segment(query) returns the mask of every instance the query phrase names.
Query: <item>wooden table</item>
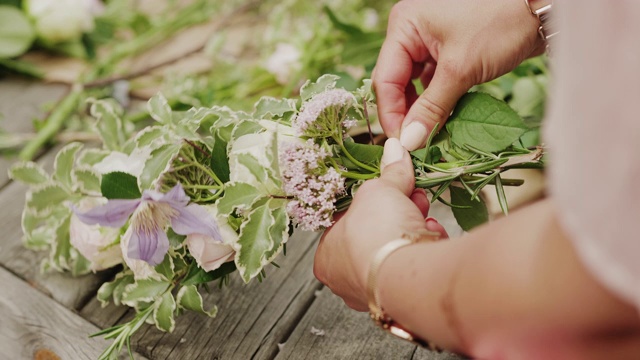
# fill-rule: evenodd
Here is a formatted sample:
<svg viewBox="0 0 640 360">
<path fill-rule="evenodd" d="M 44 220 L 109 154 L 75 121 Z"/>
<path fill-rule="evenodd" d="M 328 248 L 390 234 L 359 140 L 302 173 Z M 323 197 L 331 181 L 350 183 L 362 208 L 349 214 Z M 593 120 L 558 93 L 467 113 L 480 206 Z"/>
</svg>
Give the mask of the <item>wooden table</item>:
<svg viewBox="0 0 640 360">
<path fill-rule="evenodd" d="M 314 278 L 311 265 L 319 234 L 298 232 L 290 241 L 287 256 L 277 260 L 282 269 L 270 269 L 264 283 L 254 281 L 247 287 L 235 276 L 230 286 L 220 290 L 215 286 L 204 296 L 205 304 L 217 304 L 220 311 L 214 320 L 189 312 L 178 318 L 175 331 L 170 334 L 161 332 L 150 324 L 142 328 L 132 342 L 137 358 L 144 359 L 407 359 L 417 360 L 438 359 L 460 359 L 450 354 L 435 354 L 389 336 L 374 326 L 366 314 L 353 311 Z M 133 315 L 127 307 L 108 306 L 102 310 L 94 296 L 100 284 L 109 279 L 110 273 L 93 274 L 77 278 L 64 274 L 42 274 L 39 269 L 40 261 L 46 254 L 25 249 L 22 245 L 20 222 L 26 187 L 8 180 L 7 170 L 13 160 L 0 158 L 0 285 L 0 359 L 95 359 L 109 343 L 101 338 L 87 338 L 88 333 L 126 321 Z M 0 112 L 5 116 L 0 126 L 7 132 L 30 132 L 32 119 L 43 115 L 41 105 L 59 99 L 67 89 L 61 85 L 47 85 L 15 79 L 1 79 L 0 84 Z M 50 167 L 56 151 L 41 154 L 38 161 Z"/>
</svg>

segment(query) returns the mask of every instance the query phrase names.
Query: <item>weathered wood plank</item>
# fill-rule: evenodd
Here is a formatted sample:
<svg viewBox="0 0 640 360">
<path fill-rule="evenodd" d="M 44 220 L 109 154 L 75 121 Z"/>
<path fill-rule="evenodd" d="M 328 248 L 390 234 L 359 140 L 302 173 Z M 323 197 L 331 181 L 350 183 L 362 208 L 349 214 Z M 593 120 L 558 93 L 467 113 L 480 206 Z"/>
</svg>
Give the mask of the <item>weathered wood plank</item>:
<svg viewBox="0 0 640 360">
<path fill-rule="evenodd" d="M 45 103 L 51 101 L 56 101 L 62 97 L 66 91 L 68 87 L 64 85 L 56 84 L 46 84 L 15 78 L 9 78 L 0 80 L 0 112 L 2 120 L 0 127 L 4 132 L 11 133 L 25 133 L 33 130 L 32 121 L 35 118 L 40 118 L 46 114 L 40 107 Z M 12 158 L 0 157 L 0 187 L 8 181 L 7 170 L 15 160 Z"/>
<path fill-rule="evenodd" d="M 108 342 L 98 338 L 91 339 L 86 336 L 98 330 L 98 329 L 74 313 L 34 289 L 20 279 L 4 269 L 0 268 L 0 281 L 4 289 L 0 293 L 0 347 L 3 359 L 32 359 L 38 351 L 49 351 L 64 359 L 95 359 L 108 346 Z"/>
<path fill-rule="evenodd" d="M 340 298 L 336 296 L 327 288 L 323 288 L 312 305 L 282 348 L 281 352 L 276 356 L 276 360 L 329 359 L 403 359 L 426 360 L 458 360 L 459 358 L 449 354 L 438 354 L 422 349 L 416 349 L 415 345 L 395 338 L 375 326 L 367 314 L 354 311 L 347 307 Z"/>
<path fill-rule="evenodd" d="M 67 274 L 57 273 L 41 273 L 40 268 L 41 261 L 47 254 L 43 252 L 36 252 L 25 248 L 22 243 L 21 214 L 25 199 L 26 186 L 18 183 L 12 182 L 0 191 L 0 204 L 4 204 L 0 208 L 0 226 L 3 230 L 0 240 L 0 265 L 8 269 L 60 303 L 69 308 L 77 309 L 83 306 L 91 295 L 95 292 L 104 279 L 104 274 L 97 275 L 92 274 L 75 278 Z M 40 161 L 48 168 L 55 156 L 55 150 L 46 154 Z"/>
<path fill-rule="evenodd" d="M 312 265 L 318 234 L 298 232 L 290 239 L 287 249 L 287 255 L 279 258 L 280 269 L 268 268 L 267 278 L 262 284 L 255 281 L 246 286 L 237 276 L 233 276 L 231 284 L 220 290 L 213 283 L 211 293 L 203 295 L 206 304 L 217 304 L 219 311 L 218 316 L 212 319 L 193 313 L 184 313 L 177 321 L 175 331 L 171 334 L 162 333 L 153 326 L 145 326 L 132 341 L 136 351 L 152 359 L 272 359 L 278 351 L 278 344 L 288 337 L 315 297 L 315 292 L 322 286 L 313 276 Z M 130 313 L 119 322 L 126 321 L 132 317 Z M 96 308 L 94 303 L 90 302 L 87 307 Z M 114 321 L 118 318 L 119 313 L 114 313 Z"/>
</svg>

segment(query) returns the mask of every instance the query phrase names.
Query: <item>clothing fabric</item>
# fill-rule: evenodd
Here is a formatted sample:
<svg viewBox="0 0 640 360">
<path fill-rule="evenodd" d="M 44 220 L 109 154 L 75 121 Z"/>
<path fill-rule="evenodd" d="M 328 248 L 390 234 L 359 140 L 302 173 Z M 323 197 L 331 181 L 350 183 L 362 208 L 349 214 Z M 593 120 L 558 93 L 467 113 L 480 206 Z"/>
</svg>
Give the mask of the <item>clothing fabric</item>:
<svg viewBox="0 0 640 360">
<path fill-rule="evenodd" d="M 554 81 L 551 91 L 544 135 L 550 156 L 549 175 L 549 189 L 559 210 L 561 224 L 572 240 L 576 250 L 588 270 L 607 288 L 617 295 L 640 308 L 640 59 L 640 1 L 628 0 L 614 1 L 589 0 L 580 2 L 560 1 L 554 3 L 554 13 L 560 32 L 551 44 Z"/>
</svg>

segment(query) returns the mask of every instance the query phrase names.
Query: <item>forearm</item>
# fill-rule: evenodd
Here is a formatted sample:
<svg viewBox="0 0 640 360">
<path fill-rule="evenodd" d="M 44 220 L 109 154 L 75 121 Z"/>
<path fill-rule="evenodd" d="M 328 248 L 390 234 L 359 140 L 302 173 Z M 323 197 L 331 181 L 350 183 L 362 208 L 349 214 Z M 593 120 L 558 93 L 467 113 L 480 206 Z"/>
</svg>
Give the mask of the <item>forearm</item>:
<svg viewBox="0 0 640 360">
<path fill-rule="evenodd" d="M 436 243 L 418 244 L 403 248 L 391 255 L 381 267 L 378 287 L 382 304 L 388 314 L 401 324 L 439 345 L 476 356 L 496 359 L 499 355 L 496 350 L 508 355 L 510 347 L 543 355 L 547 348 L 541 345 L 552 343 L 570 348 L 606 333 L 638 330 L 638 318 L 636 310 L 611 295 L 586 272 L 557 223 L 552 203 L 545 201 L 490 224 L 459 239 Z"/>
</svg>

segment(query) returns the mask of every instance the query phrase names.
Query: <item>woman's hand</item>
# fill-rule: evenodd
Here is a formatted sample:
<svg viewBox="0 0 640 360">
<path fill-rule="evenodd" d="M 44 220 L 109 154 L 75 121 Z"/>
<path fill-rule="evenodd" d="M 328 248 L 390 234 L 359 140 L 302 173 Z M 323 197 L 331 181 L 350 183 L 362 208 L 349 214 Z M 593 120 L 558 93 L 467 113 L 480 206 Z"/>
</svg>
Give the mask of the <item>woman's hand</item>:
<svg viewBox="0 0 640 360">
<path fill-rule="evenodd" d="M 393 7 L 389 20 L 387 36 L 381 50 L 373 77 L 373 82 L 376 92 L 381 125 L 388 137 L 399 137 L 403 146 L 411 151 L 423 146 L 432 128 L 444 123 L 460 97 L 473 86 L 493 79 L 512 70 L 527 57 L 542 53 L 544 44 L 537 34 L 538 21 L 528 10 L 522 0 L 488 0 L 484 1 L 468 0 L 455 1 L 441 0 L 402 0 Z M 419 97 L 411 79 L 421 79 L 425 90 Z M 545 0 L 536 0 L 535 8 L 545 4 Z"/>
<path fill-rule="evenodd" d="M 415 180 L 413 167 L 409 155 L 396 138 L 390 138 L 386 143 L 382 160 L 383 170 L 380 178 L 368 181 L 359 188 L 348 211 L 337 216 L 338 221 L 324 233 L 317 250 L 315 258 L 314 271 L 317 278 L 343 299 L 348 306 L 359 311 L 367 311 L 366 280 L 369 264 L 377 250 L 386 243 L 402 236 L 422 230 L 428 230 L 441 233 L 446 238 L 446 233 L 443 227 L 433 219 L 425 219 L 429 210 L 429 202 L 423 189 L 414 189 Z"/>
</svg>

